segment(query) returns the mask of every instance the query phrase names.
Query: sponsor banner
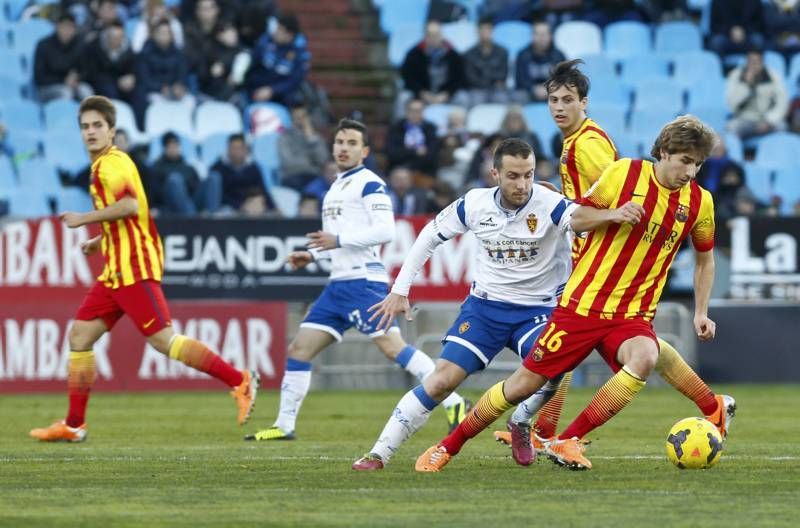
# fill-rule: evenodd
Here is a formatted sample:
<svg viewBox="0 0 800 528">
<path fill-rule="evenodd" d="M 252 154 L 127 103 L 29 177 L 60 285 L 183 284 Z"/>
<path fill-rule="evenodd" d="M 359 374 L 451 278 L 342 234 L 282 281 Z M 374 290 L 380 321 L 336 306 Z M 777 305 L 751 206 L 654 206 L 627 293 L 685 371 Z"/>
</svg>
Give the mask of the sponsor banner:
<svg viewBox="0 0 800 528">
<path fill-rule="evenodd" d="M 253 368 L 261 373 L 262 387 L 279 388 L 285 362 L 286 304 L 279 302 L 179 302 L 170 303 L 170 309 L 176 331 L 202 341 L 238 369 Z M 68 332 L 77 304 L 19 300 L 12 303 L 0 302 L 0 393 L 43 391 L 62 392 L 66 390 L 67 363 L 69 351 Z M 123 318 L 110 333 L 105 334 L 95 346 L 98 379 L 93 387 L 100 391 L 135 391 L 156 390 L 160 391 L 194 389 L 228 390 L 222 383 L 169 358 L 150 347 L 127 318 Z"/>
<path fill-rule="evenodd" d="M 730 297 L 736 299 L 776 299 L 794 301 L 800 301 L 800 235 L 800 217 L 765 217 L 751 218 L 741 217 L 728 221 L 729 230 L 721 230 L 719 246 L 731 248 Z"/>
</svg>

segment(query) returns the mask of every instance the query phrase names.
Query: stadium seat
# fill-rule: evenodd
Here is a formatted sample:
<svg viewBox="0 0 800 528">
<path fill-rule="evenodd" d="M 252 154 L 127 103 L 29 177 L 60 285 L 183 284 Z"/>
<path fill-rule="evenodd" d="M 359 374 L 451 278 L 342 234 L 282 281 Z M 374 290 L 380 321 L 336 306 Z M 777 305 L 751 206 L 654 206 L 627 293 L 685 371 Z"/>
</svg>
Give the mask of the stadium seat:
<svg viewBox="0 0 800 528">
<path fill-rule="evenodd" d="M 621 76 L 623 81 L 631 84 L 639 82 L 645 79 L 656 79 L 667 80 L 669 73 L 669 61 L 664 57 L 652 55 L 638 55 L 626 57 L 621 61 Z"/>
<path fill-rule="evenodd" d="M 654 49 L 657 53 L 674 54 L 691 51 L 698 51 L 703 49 L 702 36 L 700 30 L 696 24 L 685 21 L 673 21 L 663 23 L 656 27 L 654 38 Z"/>
<path fill-rule="evenodd" d="M 145 133 L 152 139 L 160 136 L 167 131 L 171 131 L 191 137 L 193 137 L 194 129 L 192 116 L 193 108 L 191 104 L 179 102 L 156 100 L 147 107 L 145 114 Z"/>
<path fill-rule="evenodd" d="M 782 54 L 772 50 L 766 50 L 763 56 L 765 66 L 779 74 L 784 80 L 787 76 L 786 62 Z"/>
<path fill-rule="evenodd" d="M 646 55 L 650 53 L 652 49 L 652 40 L 650 27 L 642 22 L 632 21 L 620 21 L 607 25 L 604 32 L 605 54 L 613 58 L 621 58 L 636 55 Z"/>
<path fill-rule="evenodd" d="M 638 159 L 642 157 L 642 143 L 638 140 L 627 133 L 622 133 L 622 134 L 614 136 L 612 138 L 620 158 L 629 158 Z"/>
<path fill-rule="evenodd" d="M 116 126 L 117 130 L 123 130 L 128 134 L 131 144 L 137 144 L 146 143 L 148 138 L 144 133 L 139 130 L 132 108 L 127 102 L 120 100 L 112 100 L 116 110 L 117 115 Z"/>
<path fill-rule="evenodd" d="M 33 133 L 40 134 L 42 130 L 42 124 L 40 106 L 32 101 L 24 100 L 17 101 L 10 101 L 2 103 L 2 118 L 13 131 L 18 131 L 24 133 Z"/>
<path fill-rule="evenodd" d="M 20 83 L 27 84 L 31 82 L 31 75 L 28 74 L 23 64 L 22 58 L 19 53 L 12 49 L 8 49 L 0 48 L 0 64 L 2 64 L 2 74 L 4 78 L 8 78 Z"/>
<path fill-rule="evenodd" d="M 673 57 L 673 77 L 675 81 L 685 87 L 692 87 L 713 77 L 720 79 L 724 79 L 722 65 L 718 55 L 712 52 L 701 50 L 703 51 L 686 52 L 678 54 Z"/>
<path fill-rule="evenodd" d="M 653 106 L 653 107 L 636 110 L 632 112 L 630 120 L 629 133 L 634 139 L 642 144 L 644 153 L 649 153 L 650 148 L 660 132 L 664 125 L 675 118 L 675 113 Z"/>
<path fill-rule="evenodd" d="M 90 161 L 84 145 L 78 131 L 71 131 L 70 130 L 48 130 L 43 139 L 44 156 L 47 161 L 58 169 L 67 173 L 71 176 L 90 165 Z"/>
<path fill-rule="evenodd" d="M 255 137 L 252 147 L 253 158 L 259 165 L 263 174 L 265 184 L 269 189 L 276 184 L 277 176 L 280 167 L 280 163 L 277 145 L 279 134 L 275 133 L 269 134 L 262 134 Z"/>
<path fill-rule="evenodd" d="M 34 189 L 49 196 L 53 196 L 57 190 L 61 187 L 61 183 L 54 166 L 49 162 L 44 159 L 37 157 L 22 161 L 18 166 L 17 174 L 20 187 L 30 191 Z"/>
<path fill-rule="evenodd" d="M 479 39 L 477 27 L 473 22 L 467 21 L 459 21 L 442 25 L 442 33 L 445 39 L 450 42 L 457 51 L 462 54 L 477 44 Z"/>
<path fill-rule="evenodd" d="M 728 114 L 727 109 L 716 107 L 710 107 L 706 108 L 695 108 L 692 113 L 713 129 L 719 134 L 724 134 L 727 128 Z"/>
<path fill-rule="evenodd" d="M 79 104 L 75 101 L 67 99 L 56 99 L 43 104 L 43 112 L 45 125 L 47 130 L 53 132 L 76 133 L 80 130 L 78 123 L 78 114 Z"/>
<path fill-rule="evenodd" d="M 299 210 L 299 206 L 301 198 L 301 194 L 296 190 L 291 188 L 278 185 L 274 185 L 270 187 L 269 192 L 282 216 L 288 218 L 293 218 L 297 216 Z"/>
<path fill-rule="evenodd" d="M 773 180 L 773 171 L 766 167 L 761 166 L 753 162 L 746 162 L 742 164 L 745 171 L 745 181 L 746 185 L 754 194 L 758 200 L 766 204 L 770 204 L 774 195 Z"/>
<path fill-rule="evenodd" d="M 17 187 L 17 180 L 13 163 L 11 159 L 6 155 L 0 154 L 0 189 L 9 189 Z"/>
<path fill-rule="evenodd" d="M 784 215 L 794 215 L 795 206 L 800 200 L 800 180 L 797 169 L 785 169 L 781 170 L 777 170 L 774 175 L 774 193 L 781 198 L 781 207 L 780 212 Z"/>
<path fill-rule="evenodd" d="M 798 83 L 800 83 L 800 52 L 793 54 L 789 64 L 789 68 L 786 80 L 787 85 L 790 95 L 798 95 Z"/>
<path fill-rule="evenodd" d="M 236 106 L 230 103 L 213 101 L 207 101 L 198 106 L 195 113 L 195 141 L 200 142 L 210 135 L 216 133 L 223 132 L 231 134 L 243 132 L 243 126 L 241 113 Z"/>
<path fill-rule="evenodd" d="M 432 104 L 425 107 L 423 111 L 423 118 L 437 126 L 437 135 L 442 136 L 446 134 L 447 130 L 448 117 L 454 108 L 458 108 L 458 105 L 444 104 Z"/>
<path fill-rule="evenodd" d="M 593 103 L 588 106 L 587 111 L 588 116 L 592 119 L 611 136 L 612 140 L 616 140 L 616 138 L 626 133 L 626 116 L 628 109 L 627 105 L 616 104 L 612 103 Z"/>
<path fill-rule="evenodd" d="M 379 21 L 381 29 L 388 35 L 393 34 L 396 28 L 405 25 L 417 24 L 421 27 L 424 26 L 427 16 L 429 5 L 429 0 L 405 0 L 401 2 L 393 1 L 385 2 L 381 7 Z"/>
<path fill-rule="evenodd" d="M 212 165 L 223 155 L 227 152 L 227 145 L 229 133 L 220 133 L 212 134 L 206 137 L 200 145 L 200 160 L 206 167 L 210 167 Z"/>
<path fill-rule="evenodd" d="M 580 65 L 580 70 L 584 72 L 589 78 L 592 84 L 606 81 L 596 81 L 596 79 L 616 79 L 617 73 L 617 65 L 615 60 L 606 55 L 598 54 L 592 55 L 585 55 L 581 57 L 584 61 L 584 65 Z"/>
<path fill-rule="evenodd" d="M 389 36 L 388 43 L 388 56 L 390 64 L 395 67 L 401 66 L 409 50 L 423 39 L 424 35 L 424 28 L 420 25 L 415 24 L 410 26 L 403 26 L 399 28 Z"/>
<path fill-rule="evenodd" d="M 555 155 L 552 151 L 552 139 L 554 135 L 560 134 L 560 130 L 552 119 L 547 103 L 531 103 L 523 106 L 523 115 L 529 129 L 534 132 L 538 136 L 545 154 L 551 157 Z"/>
<path fill-rule="evenodd" d="M 3 0 L 3 6 L 9 21 L 15 21 L 19 19 L 23 12 L 26 7 L 30 4 L 30 0 Z"/>
<path fill-rule="evenodd" d="M 14 217 L 29 218 L 44 217 L 52 215 L 48 197 L 37 189 L 14 189 L 6 190 L 0 189 L 0 200 L 4 196 L 8 200 L 9 210 L 9 215 Z"/>
<path fill-rule="evenodd" d="M 744 150 L 743 143 L 739 136 L 733 133 L 726 133 L 722 136 L 729 158 L 740 163 L 744 162 Z"/>
<path fill-rule="evenodd" d="M 187 162 L 192 163 L 197 160 L 197 148 L 190 136 L 180 133 L 176 133 L 181 144 L 182 155 Z M 148 151 L 148 158 L 151 163 L 157 160 L 162 155 L 163 151 L 162 138 L 163 134 L 151 138 Z"/>
<path fill-rule="evenodd" d="M 714 77 L 710 77 L 689 87 L 687 90 L 688 97 L 687 108 L 687 113 L 693 113 L 698 109 L 716 108 L 728 110 L 727 104 L 725 99 L 726 87 L 726 80 L 721 78 Z"/>
<path fill-rule="evenodd" d="M 494 41 L 507 49 L 511 60 L 514 60 L 517 54 L 532 43 L 532 29 L 531 24 L 519 21 L 507 21 L 499 23 L 495 26 L 493 34 Z"/>
<path fill-rule="evenodd" d="M 785 132 L 776 132 L 765 136 L 759 140 L 754 161 L 761 166 L 776 169 L 800 168 L 800 137 L 796 134 Z"/>
<path fill-rule="evenodd" d="M 8 133 L 7 140 L 13 150 L 15 158 L 23 159 L 41 154 L 40 134 L 31 132 L 22 132 L 13 130 Z"/>
<path fill-rule="evenodd" d="M 94 206 L 91 198 L 85 190 L 74 187 L 64 187 L 59 190 L 56 197 L 56 209 L 58 213 L 66 211 L 83 212 L 91 211 Z"/>
<path fill-rule="evenodd" d="M 634 89 L 634 110 L 642 110 L 651 107 L 653 107 L 676 114 L 681 113 L 684 107 L 684 91 L 682 87 L 668 80 L 658 79 L 647 79 L 633 83 Z"/>
<path fill-rule="evenodd" d="M 622 82 L 618 78 L 605 80 L 599 79 L 590 79 L 591 83 L 589 94 L 590 104 L 600 103 L 617 104 L 625 106 L 626 108 L 630 105 L 631 99 L 631 91 L 628 85 Z"/>
<path fill-rule="evenodd" d="M 506 105 L 489 103 L 491 104 L 480 104 L 473 107 L 468 113 L 466 126 L 468 131 L 488 135 L 498 131 L 507 111 Z"/>
<path fill-rule="evenodd" d="M 54 25 L 50 22 L 42 18 L 33 18 L 18 22 L 12 26 L 11 37 L 12 46 L 15 51 L 22 56 L 25 61 L 28 71 L 33 71 L 33 58 L 36 47 L 39 41 L 50 35 L 54 32 Z"/>
<path fill-rule="evenodd" d="M 580 58 L 585 55 L 594 55 L 602 53 L 603 49 L 602 37 L 602 33 L 599 27 L 595 24 L 591 22 L 581 21 L 568 21 L 562 23 L 556 27 L 553 37 L 555 46 L 564 53 L 568 59 Z"/>
<path fill-rule="evenodd" d="M 17 78 L 9 77 L 2 73 L 0 73 L 0 101 L 10 101 L 23 99 L 23 90 L 26 84 L 18 79 Z"/>
<path fill-rule="evenodd" d="M 269 102 L 263 102 L 259 103 L 253 103 L 246 108 L 244 113 L 246 130 L 253 135 L 257 135 L 267 133 L 275 133 L 292 126 L 291 119 L 288 109 L 281 104 Z"/>
</svg>

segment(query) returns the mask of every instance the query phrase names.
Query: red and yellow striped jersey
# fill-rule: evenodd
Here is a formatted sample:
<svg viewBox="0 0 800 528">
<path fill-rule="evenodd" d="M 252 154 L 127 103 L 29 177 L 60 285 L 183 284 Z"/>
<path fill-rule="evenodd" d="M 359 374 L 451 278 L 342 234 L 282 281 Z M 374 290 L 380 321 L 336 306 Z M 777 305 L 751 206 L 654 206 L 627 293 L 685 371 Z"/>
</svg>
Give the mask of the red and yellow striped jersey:
<svg viewBox="0 0 800 528">
<path fill-rule="evenodd" d="M 147 200 L 137 168 L 128 155 L 115 147 L 111 148 L 92 163 L 91 169 L 90 192 L 96 209 L 103 209 L 127 196 L 137 199 L 139 210 L 137 215 L 113 221 L 102 223 L 102 252 L 106 260 L 104 268 L 98 280 L 103 282 L 106 286 L 114 289 L 148 279 L 161 281 L 163 268 L 163 251 L 160 237 L 149 211 Z"/>
<path fill-rule="evenodd" d="M 696 250 L 702 252 L 712 250 L 714 243 L 714 209 L 710 193 L 693 182 L 675 191 L 662 186 L 656 179 L 652 162 L 627 159 L 615 161 L 585 194 L 579 203 L 599 208 L 617 208 L 629 201 L 635 201 L 645 208 L 645 216 L 639 224 L 611 224 L 590 233 L 563 292 L 560 305 L 581 315 L 605 318 L 637 318 L 652 319 L 665 284 L 668 270 L 683 240 L 690 235 Z"/>
<path fill-rule="evenodd" d="M 577 131 L 564 138 L 559 168 L 561 178 L 563 195 L 572 200 L 579 199 L 600 177 L 604 170 L 614 161 L 618 159 L 616 148 L 609 136 L 591 118 L 586 118 Z"/>
</svg>

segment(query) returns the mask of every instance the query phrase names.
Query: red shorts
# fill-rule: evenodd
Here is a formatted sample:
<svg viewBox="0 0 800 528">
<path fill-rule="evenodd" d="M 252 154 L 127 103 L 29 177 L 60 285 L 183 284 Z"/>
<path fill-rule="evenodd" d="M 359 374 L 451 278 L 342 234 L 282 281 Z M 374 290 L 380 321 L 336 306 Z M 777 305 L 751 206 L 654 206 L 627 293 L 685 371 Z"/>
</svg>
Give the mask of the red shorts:
<svg viewBox="0 0 800 528">
<path fill-rule="evenodd" d="M 99 281 L 94 284 L 87 294 L 78 310 L 75 318 L 79 320 L 88 321 L 98 318 L 102 319 L 109 331 L 124 314 L 128 315 L 142 334 L 149 337 L 166 327 L 172 325 L 168 307 L 159 282 L 150 279 L 114 289 L 107 287 Z"/>
<path fill-rule="evenodd" d="M 524 360 L 523 364 L 528 370 L 549 378 L 575 369 L 595 348 L 615 373 L 623 366 L 617 361 L 618 348 L 627 340 L 639 336 L 649 337 L 657 343 L 657 337 L 650 322 L 640 319 L 615 319 L 609 320 L 582 316 L 558 306 L 554 311 L 536 343 Z"/>
</svg>

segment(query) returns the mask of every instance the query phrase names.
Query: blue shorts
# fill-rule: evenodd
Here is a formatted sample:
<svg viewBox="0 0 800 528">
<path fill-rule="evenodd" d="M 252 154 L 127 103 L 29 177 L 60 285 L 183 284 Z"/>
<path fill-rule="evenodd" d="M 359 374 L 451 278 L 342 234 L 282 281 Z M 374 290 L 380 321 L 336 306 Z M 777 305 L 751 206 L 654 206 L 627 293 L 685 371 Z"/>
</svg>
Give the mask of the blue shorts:
<svg viewBox="0 0 800 528">
<path fill-rule="evenodd" d="M 459 315 L 443 339 L 444 346 L 440 357 L 460 366 L 469 374 L 485 368 L 505 347 L 509 348 L 523 360 L 543 329 L 554 307 L 529 306 L 486 300 L 470 295 L 462 305 Z"/>
<path fill-rule="evenodd" d="M 341 342 L 343 333 L 348 329 L 353 327 L 370 337 L 377 337 L 385 334 L 386 330 L 376 330 L 380 317 L 371 322 L 368 321 L 372 314 L 368 312 L 368 308 L 382 301 L 388 294 L 388 288 L 386 283 L 359 279 L 351 280 L 331 281 L 310 308 L 300 327 L 317 329 L 331 334 L 337 341 Z M 389 331 L 400 331 L 394 320 Z"/>
</svg>

